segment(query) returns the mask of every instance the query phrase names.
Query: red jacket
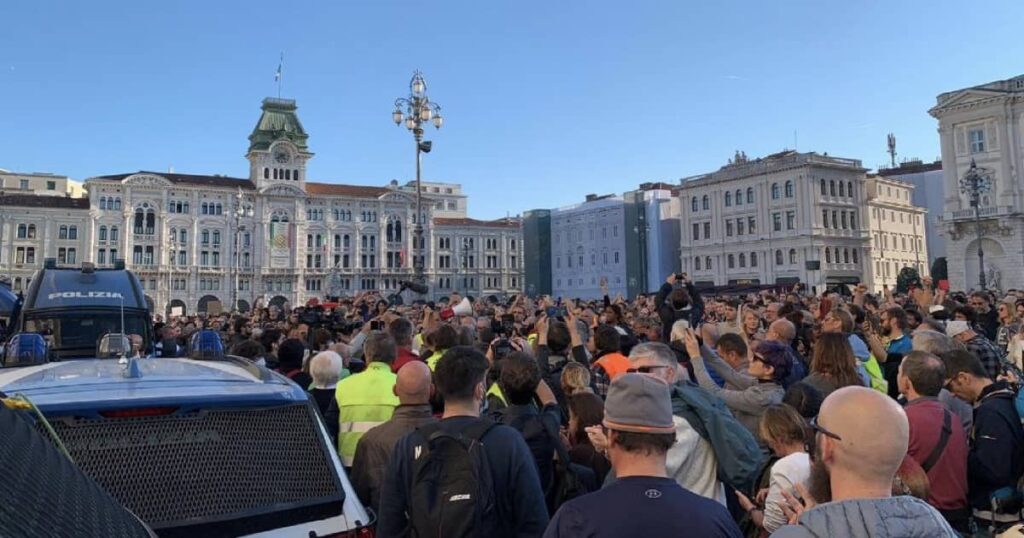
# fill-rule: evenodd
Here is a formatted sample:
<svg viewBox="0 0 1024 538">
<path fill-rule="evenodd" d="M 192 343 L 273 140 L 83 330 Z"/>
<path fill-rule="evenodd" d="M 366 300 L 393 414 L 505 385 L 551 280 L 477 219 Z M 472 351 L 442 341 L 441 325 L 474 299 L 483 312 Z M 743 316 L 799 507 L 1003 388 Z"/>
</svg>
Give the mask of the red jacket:
<svg viewBox="0 0 1024 538">
<path fill-rule="evenodd" d="M 420 357 L 412 353 L 410 349 L 402 347 L 398 347 L 395 361 L 391 364 L 392 372 L 397 374 L 398 370 L 407 363 L 413 361 L 423 361 Z"/>
<path fill-rule="evenodd" d="M 967 471 L 968 443 L 960 421 L 955 413 L 950 410 L 951 416 L 951 434 L 945 448 L 936 463 L 927 474 L 930 486 L 929 504 L 941 510 L 949 510 L 967 507 L 968 490 Z M 909 423 L 909 442 L 908 455 L 921 465 L 926 461 L 939 441 L 944 419 L 944 405 L 934 398 L 920 398 L 906 404 L 905 410 Z"/>
</svg>

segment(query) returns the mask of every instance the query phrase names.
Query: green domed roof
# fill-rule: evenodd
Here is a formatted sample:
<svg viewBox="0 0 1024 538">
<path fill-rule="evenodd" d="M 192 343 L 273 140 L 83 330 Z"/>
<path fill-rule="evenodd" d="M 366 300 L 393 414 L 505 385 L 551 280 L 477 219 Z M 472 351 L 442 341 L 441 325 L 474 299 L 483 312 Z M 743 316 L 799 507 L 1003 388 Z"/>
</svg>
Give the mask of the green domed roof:
<svg viewBox="0 0 1024 538">
<path fill-rule="evenodd" d="M 262 111 L 259 121 L 249 137 L 250 142 L 249 151 L 258 150 L 267 150 L 273 142 L 282 139 L 287 139 L 303 151 L 308 151 L 307 141 L 308 137 L 296 113 L 297 107 L 294 99 L 265 98 L 262 103 Z"/>
</svg>

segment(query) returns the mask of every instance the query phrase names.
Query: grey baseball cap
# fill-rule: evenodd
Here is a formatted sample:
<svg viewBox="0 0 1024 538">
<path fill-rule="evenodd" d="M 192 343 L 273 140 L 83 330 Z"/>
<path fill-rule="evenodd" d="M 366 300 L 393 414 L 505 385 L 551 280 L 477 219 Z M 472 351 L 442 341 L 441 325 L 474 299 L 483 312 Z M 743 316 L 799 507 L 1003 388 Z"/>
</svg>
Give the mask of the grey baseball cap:
<svg viewBox="0 0 1024 538">
<path fill-rule="evenodd" d="M 612 430 L 641 433 L 675 433 L 669 385 L 657 378 L 648 375 L 627 373 L 616 378 L 611 384 L 607 395 L 603 425 Z"/>
</svg>

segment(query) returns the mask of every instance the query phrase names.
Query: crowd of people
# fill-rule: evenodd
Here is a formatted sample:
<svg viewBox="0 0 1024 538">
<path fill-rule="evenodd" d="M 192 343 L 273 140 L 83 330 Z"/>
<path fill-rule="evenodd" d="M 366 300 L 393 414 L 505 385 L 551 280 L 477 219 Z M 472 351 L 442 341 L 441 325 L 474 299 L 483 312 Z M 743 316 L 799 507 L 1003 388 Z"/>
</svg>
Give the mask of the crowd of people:
<svg viewBox="0 0 1024 538">
<path fill-rule="evenodd" d="M 181 356 L 189 336 L 200 329 L 218 330 L 231 353 L 273 368 L 312 394 L 361 502 L 375 512 L 377 536 L 683 536 L 882 537 L 993 536 L 1020 523 L 1024 502 L 1018 482 L 1024 474 L 1024 395 L 1018 396 L 1024 355 L 1024 291 L 948 293 L 925 281 L 905 293 L 871 294 L 862 286 L 813 294 L 800 289 L 729 296 L 703 296 L 683 274 L 671 274 L 656 294 L 582 301 L 520 296 L 504 301 L 464 298 L 455 293 L 440 303 L 396 304 L 369 292 L 324 307 L 260 307 L 250 314 L 180 317 L 157 324 L 159 356 Z"/>
</svg>

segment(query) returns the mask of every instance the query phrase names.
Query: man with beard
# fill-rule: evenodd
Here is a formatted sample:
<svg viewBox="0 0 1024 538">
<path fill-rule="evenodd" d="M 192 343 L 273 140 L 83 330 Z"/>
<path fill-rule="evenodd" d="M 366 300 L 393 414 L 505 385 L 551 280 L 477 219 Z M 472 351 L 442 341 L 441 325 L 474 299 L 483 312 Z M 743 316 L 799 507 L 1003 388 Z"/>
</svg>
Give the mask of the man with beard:
<svg viewBox="0 0 1024 538">
<path fill-rule="evenodd" d="M 866 387 L 845 387 L 832 393 L 823 403 L 817 419 L 811 421 L 813 446 L 809 452 L 812 462 L 808 487 L 810 499 L 804 499 L 806 506 L 794 499 L 785 510 L 791 514 L 790 525 L 781 528 L 771 536 L 783 538 L 817 538 L 830 536 L 877 538 L 915 536 L 958 537 L 939 512 L 922 500 L 909 496 L 892 497 L 892 483 L 897 470 L 907 453 L 909 441 L 909 425 L 905 413 L 894 400 Z"/>
</svg>

